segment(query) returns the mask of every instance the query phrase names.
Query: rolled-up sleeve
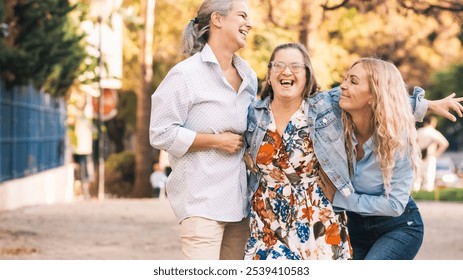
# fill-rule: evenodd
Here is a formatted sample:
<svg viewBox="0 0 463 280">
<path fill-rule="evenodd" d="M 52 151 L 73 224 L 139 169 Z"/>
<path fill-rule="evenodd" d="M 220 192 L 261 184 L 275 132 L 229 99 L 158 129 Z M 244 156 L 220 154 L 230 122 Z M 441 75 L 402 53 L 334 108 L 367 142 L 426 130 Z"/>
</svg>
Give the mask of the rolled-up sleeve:
<svg viewBox="0 0 463 280">
<path fill-rule="evenodd" d="M 174 67 L 167 75 L 156 90 L 151 97 L 151 111 L 149 133 L 150 143 L 154 148 L 167 151 L 170 154 L 177 157 L 184 155 L 192 144 L 196 136 L 196 132 L 184 127 L 188 114 L 192 104 L 192 98 L 189 92 L 186 79 L 182 73 Z"/>
<path fill-rule="evenodd" d="M 413 182 L 413 170 L 407 153 L 404 158 L 396 160 L 396 164 L 393 170 L 391 181 L 392 188 L 389 195 L 384 194 L 375 194 L 355 193 L 348 197 L 344 196 L 337 191 L 333 201 L 333 206 L 360 214 L 366 216 L 400 216 L 404 211 L 409 199 Z"/>
<path fill-rule="evenodd" d="M 414 113 L 415 121 L 420 122 L 422 122 L 428 108 L 428 102 L 429 101 L 424 98 L 425 94 L 425 91 L 421 88 L 417 86 L 415 86 L 413 92 L 413 93 L 410 97 L 410 103 L 412 107 Z"/>
</svg>

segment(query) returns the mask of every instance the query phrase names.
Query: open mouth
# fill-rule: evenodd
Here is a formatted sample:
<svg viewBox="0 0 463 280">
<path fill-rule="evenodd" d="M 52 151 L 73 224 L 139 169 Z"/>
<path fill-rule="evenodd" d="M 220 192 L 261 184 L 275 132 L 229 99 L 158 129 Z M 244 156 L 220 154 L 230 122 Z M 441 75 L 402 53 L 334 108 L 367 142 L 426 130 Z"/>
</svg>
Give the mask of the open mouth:
<svg viewBox="0 0 463 280">
<path fill-rule="evenodd" d="M 293 80 L 283 79 L 284 80 L 280 80 L 280 83 L 282 86 L 289 87 L 293 86 L 294 82 Z"/>
</svg>

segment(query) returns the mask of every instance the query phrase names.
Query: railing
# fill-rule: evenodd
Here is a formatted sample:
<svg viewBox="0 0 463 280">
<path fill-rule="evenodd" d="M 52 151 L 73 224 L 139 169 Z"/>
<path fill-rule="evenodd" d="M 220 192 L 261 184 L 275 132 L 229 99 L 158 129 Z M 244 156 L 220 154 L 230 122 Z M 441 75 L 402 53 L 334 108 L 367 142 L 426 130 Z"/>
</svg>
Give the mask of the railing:
<svg viewBox="0 0 463 280">
<path fill-rule="evenodd" d="M 63 98 L 54 98 L 47 94 L 36 90 L 31 86 L 26 86 L 16 87 L 8 89 L 0 80 L 0 182 L 7 180 L 18 178 L 37 173 L 41 171 L 60 166 L 64 164 L 65 139 L 66 129 L 65 121 L 66 115 L 66 106 Z"/>
</svg>

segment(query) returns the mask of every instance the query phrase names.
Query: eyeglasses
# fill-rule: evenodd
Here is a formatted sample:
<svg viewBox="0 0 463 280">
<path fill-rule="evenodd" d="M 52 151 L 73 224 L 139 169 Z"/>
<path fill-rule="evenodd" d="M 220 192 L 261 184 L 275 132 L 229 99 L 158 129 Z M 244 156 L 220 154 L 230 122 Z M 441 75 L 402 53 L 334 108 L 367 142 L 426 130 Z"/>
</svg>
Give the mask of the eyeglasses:
<svg viewBox="0 0 463 280">
<path fill-rule="evenodd" d="M 290 70 L 290 71 L 295 74 L 299 73 L 302 70 L 306 68 L 306 65 L 302 63 L 298 63 L 296 62 L 288 64 L 284 63 L 285 62 L 271 61 L 269 65 L 275 72 L 276 73 L 280 73 L 284 71 L 288 66 Z"/>
</svg>

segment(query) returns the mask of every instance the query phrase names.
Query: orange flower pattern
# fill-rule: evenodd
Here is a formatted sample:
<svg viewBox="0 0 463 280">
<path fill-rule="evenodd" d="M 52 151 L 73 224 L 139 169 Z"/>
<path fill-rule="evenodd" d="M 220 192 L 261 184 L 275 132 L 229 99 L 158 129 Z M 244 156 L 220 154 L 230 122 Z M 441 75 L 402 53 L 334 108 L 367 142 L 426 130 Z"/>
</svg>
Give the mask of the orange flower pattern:
<svg viewBox="0 0 463 280">
<path fill-rule="evenodd" d="M 309 134 L 307 120 L 301 108 L 293 115 L 282 136 L 277 133 L 274 120 L 269 126 L 257 155 L 256 162 L 262 175 L 259 186 L 252 199 L 251 222 L 251 236 L 246 245 L 246 259 L 351 259 L 351 248 L 346 223 L 346 215 L 342 213 L 335 213 L 330 202 L 325 198 L 317 183 L 319 166 Z"/>
</svg>

